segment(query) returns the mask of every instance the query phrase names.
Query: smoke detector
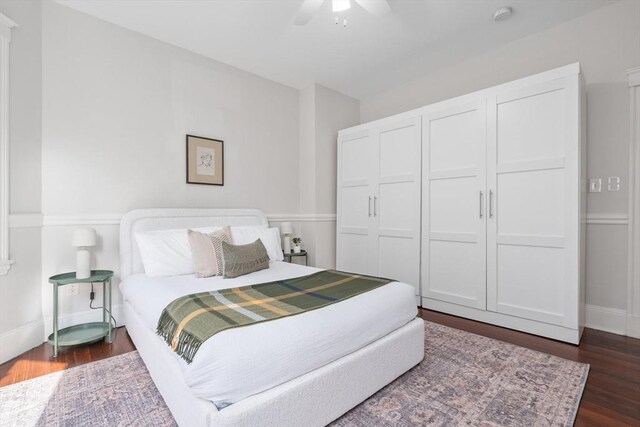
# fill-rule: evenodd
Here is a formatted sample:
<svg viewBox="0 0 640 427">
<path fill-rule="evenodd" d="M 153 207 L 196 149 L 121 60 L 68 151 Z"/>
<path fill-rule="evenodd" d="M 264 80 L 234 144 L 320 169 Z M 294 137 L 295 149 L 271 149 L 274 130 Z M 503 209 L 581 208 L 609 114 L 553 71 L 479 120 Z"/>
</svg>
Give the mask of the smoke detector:
<svg viewBox="0 0 640 427">
<path fill-rule="evenodd" d="M 513 11 L 511 7 L 502 7 L 497 10 L 496 11 L 493 16 L 494 21 L 499 22 L 503 21 L 507 19 L 512 15 Z"/>
</svg>

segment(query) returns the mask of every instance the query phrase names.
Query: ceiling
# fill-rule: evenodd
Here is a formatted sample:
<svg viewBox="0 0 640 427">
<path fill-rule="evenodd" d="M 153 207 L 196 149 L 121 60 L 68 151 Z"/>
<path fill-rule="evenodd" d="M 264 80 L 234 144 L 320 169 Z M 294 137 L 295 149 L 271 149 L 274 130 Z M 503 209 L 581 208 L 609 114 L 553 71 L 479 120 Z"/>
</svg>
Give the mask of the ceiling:
<svg viewBox="0 0 640 427">
<path fill-rule="evenodd" d="M 315 82 L 356 98 L 362 99 L 422 76 L 440 68 L 582 15 L 612 2 L 606 0 L 389 0 L 391 12 L 380 19 L 370 15 L 352 1 L 352 7 L 339 16 L 348 20 L 347 28 L 335 24 L 330 0 L 326 2 L 306 26 L 293 26 L 293 19 L 303 0 L 55 0 L 60 3 L 107 21 L 144 34 L 295 88 L 302 88 Z M 515 12 L 511 18 L 498 24 L 491 17 L 496 9 L 506 5 L 511 6 Z"/>
</svg>

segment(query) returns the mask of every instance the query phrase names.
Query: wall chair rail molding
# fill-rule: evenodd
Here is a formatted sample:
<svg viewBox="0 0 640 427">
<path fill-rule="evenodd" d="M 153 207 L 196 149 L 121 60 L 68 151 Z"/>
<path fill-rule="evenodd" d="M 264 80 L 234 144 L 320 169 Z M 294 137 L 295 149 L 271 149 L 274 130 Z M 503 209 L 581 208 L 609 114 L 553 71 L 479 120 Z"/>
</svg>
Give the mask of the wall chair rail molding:
<svg viewBox="0 0 640 427">
<path fill-rule="evenodd" d="M 123 214 L 98 213 L 96 214 L 79 214 L 57 215 L 45 215 L 41 217 L 41 222 L 43 226 L 85 226 L 108 225 L 119 225 Z M 283 213 L 278 213 L 274 214 L 267 214 L 268 222 L 336 222 L 336 214 L 305 214 Z M 16 224 L 23 223 L 30 220 L 24 216 L 27 214 L 16 215 Z"/>
<path fill-rule="evenodd" d="M 630 91 L 630 142 L 629 151 L 630 155 L 629 188 L 629 203 L 628 274 L 627 335 L 640 339 L 640 66 L 627 71 Z"/>
<path fill-rule="evenodd" d="M 78 214 L 56 215 L 44 215 L 42 219 L 42 226 L 81 226 L 104 225 L 119 225 L 123 214 L 98 213 L 96 214 Z"/>
<path fill-rule="evenodd" d="M 4 15 L 0 13 L 0 275 L 7 274 L 13 263 L 9 256 L 9 104 L 9 65 L 10 55 L 11 29 L 17 26 L 16 23 Z"/>
<path fill-rule="evenodd" d="M 336 222 L 336 214 L 284 214 L 267 214 L 267 217 L 270 222 L 286 222 L 284 221 L 293 222 Z"/>
<path fill-rule="evenodd" d="M 587 225 L 628 225 L 629 221 L 629 216 L 625 213 L 588 213 L 586 219 Z"/>
</svg>

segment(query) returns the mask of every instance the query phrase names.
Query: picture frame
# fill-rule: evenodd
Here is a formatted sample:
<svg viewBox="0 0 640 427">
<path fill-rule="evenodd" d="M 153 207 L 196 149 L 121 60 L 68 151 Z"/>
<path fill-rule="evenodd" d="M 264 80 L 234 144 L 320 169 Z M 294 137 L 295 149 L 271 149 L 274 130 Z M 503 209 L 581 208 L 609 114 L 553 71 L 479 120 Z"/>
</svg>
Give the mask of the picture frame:
<svg viewBox="0 0 640 427">
<path fill-rule="evenodd" d="M 191 135 L 186 135 L 186 183 L 191 184 L 211 185 L 224 186 L 224 142 L 221 140 Z"/>
</svg>

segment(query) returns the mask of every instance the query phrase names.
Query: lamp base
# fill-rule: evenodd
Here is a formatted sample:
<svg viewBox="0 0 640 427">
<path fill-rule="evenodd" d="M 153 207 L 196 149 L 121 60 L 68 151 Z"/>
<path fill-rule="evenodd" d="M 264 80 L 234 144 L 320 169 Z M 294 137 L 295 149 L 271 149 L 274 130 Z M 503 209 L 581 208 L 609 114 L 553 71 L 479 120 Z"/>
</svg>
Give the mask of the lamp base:
<svg viewBox="0 0 640 427">
<path fill-rule="evenodd" d="M 79 247 L 77 251 L 76 258 L 76 279 L 85 279 L 91 277 L 90 256 L 90 251 L 85 247 Z"/>
<path fill-rule="evenodd" d="M 291 253 L 291 239 L 288 235 L 284 237 L 284 244 L 283 251 L 288 254 Z"/>
</svg>

